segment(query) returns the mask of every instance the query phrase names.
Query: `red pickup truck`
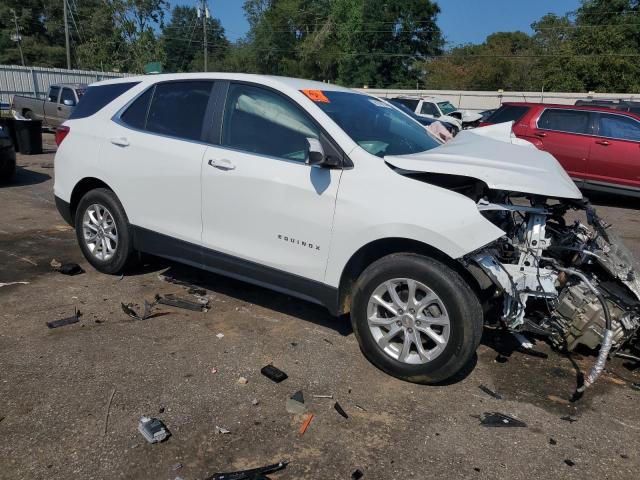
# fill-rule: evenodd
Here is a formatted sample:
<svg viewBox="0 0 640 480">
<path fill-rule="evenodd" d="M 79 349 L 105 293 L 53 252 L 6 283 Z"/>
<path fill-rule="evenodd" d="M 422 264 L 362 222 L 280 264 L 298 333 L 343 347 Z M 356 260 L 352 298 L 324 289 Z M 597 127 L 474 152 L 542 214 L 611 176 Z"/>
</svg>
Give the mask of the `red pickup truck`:
<svg viewBox="0 0 640 480">
<path fill-rule="evenodd" d="M 580 188 L 605 191 L 640 197 L 640 115 L 602 107 L 578 106 L 514 102 L 504 104 L 490 116 L 481 126 L 512 121 L 514 134 L 518 137 L 529 141 L 542 150 L 549 152 L 558 160 Z"/>
</svg>

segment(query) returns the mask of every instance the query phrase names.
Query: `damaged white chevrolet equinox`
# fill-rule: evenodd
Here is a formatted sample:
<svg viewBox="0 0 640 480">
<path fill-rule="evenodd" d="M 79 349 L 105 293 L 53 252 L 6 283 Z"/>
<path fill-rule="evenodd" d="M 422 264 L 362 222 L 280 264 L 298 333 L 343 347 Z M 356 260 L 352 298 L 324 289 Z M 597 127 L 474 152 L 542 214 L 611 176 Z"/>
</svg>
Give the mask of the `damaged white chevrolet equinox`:
<svg viewBox="0 0 640 480">
<path fill-rule="evenodd" d="M 80 247 L 90 264 L 109 275 L 123 271 L 138 252 L 146 252 L 250 282 L 326 306 L 335 316 L 350 312 L 353 329 L 366 358 L 391 375 L 414 382 L 433 383 L 452 377 L 470 361 L 479 343 L 484 320 L 516 332 L 529 331 L 546 336 L 553 345 L 570 350 L 581 344 L 601 350 L 585 380 L 586 387 L 595 380 L 607 356 L 623 348 L 636 348 L 640 316 L 640 281 L 630 255 L 601 221 L 553 156 L 510 138 L 510 125 L 464 132 L 444 146 L 413 119 L 381 100 L 342 87 L 297 79 L 253 75 L 212 73 L 161 75 L 105 81 L 90 86 L 71 117 L 56 134 L 59 148 L 55 158 L 55 196 L 61 215 L 75 227 Z M 585 217 L 584 223 L 566 220 L 565 214 Z"/>
</svg>

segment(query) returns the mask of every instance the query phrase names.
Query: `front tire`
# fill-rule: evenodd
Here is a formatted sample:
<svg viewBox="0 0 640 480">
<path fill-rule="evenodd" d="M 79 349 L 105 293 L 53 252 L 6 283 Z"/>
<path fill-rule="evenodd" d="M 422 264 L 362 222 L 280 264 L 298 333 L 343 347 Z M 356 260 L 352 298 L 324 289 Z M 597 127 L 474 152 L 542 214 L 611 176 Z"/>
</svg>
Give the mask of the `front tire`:
<svg viewBox="0 0 640 480">
<path fill-rule="evenodd" d="M 131 262 L 133 258 L 133 240 L 129 223 L 123 207 L 116 195 L 110 190 L 101 188 L 89 191 L 81 199 L 75 212 L 75 227 L 77 239 L 84 256 L 92 266 L 101 272 L 109 274 L 122 273 Z"/>
<path fill-rule="evenodd" d="M 444 381 L 454 376 L 470 363 L 481 338 L 483 321 L 482 309 L 477 297 L 471 288 L 459 274 L 441 262 L 417 254 L 392 254 L 375 262 L 364 271 L 355 285 L 351 309 L 351 318 L 354 332 L 364 354 L 373 364 L 390 375 L 410 382 L 430 384 Z"/>
</svg>

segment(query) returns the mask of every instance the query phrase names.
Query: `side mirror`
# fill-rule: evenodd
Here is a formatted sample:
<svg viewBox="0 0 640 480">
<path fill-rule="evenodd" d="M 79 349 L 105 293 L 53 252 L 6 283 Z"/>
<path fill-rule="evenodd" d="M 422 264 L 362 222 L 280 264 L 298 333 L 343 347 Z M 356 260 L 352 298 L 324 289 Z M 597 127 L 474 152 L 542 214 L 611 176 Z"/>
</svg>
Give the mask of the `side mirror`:
<svg viewBox="0 0 640 480">
<path fill-rule="evenodd" d="M 319 139 L 315 138 L 306 138 L 309 145 L 308 154 L 306 164 L 312 166 L 322 166 L 325 161 L 325 154 L 321 143 Z"/>
<path fill-rule="evenodd" d="M 69 99 L 66 99 L 62 101 L 65 106 L 75 106 L 76 102 L 73 100 Z"/>
</svg>

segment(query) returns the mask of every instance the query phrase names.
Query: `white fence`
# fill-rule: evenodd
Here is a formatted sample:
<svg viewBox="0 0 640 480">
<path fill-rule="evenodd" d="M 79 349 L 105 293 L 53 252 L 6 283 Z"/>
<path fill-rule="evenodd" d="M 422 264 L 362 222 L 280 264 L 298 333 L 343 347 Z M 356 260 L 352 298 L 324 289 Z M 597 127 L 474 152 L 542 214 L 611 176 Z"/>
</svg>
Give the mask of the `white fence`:
<svg viewBox="0 0 640 480">
<path fill-rule="evenodd" d="M 57 83 L 91 83 L 105 79 L 127 76 L 127 74 L 108 72 L 76 70 L 38 67 L 26 67 L 10 65 L 0 65 L 0 103 L 10 103 L 14 94 L 23 95 L 30 95 L 40 97 L 44 97 L 50 85 Z"/>
<path fill-rule="evenodd" d="M 616 93 L 608 94 L 591 92 L 587 93 L 530 92 L 486 91 L 425 90 L 376 89 L 356 89 L 370 94 L 382 97 L 392 97 L 400 95 L 410 95 L 433 96 L 440 100 L 447 100 L 459 108 L 474 111 L 481 111 L 498 108 L 504 102 L 524 102 L 564 104 L 573 105 L 577 99 L 606 99 L 611 100 L 620 99 L 640 101 L 640 94 L 620 94 Z"/>
</svg>

